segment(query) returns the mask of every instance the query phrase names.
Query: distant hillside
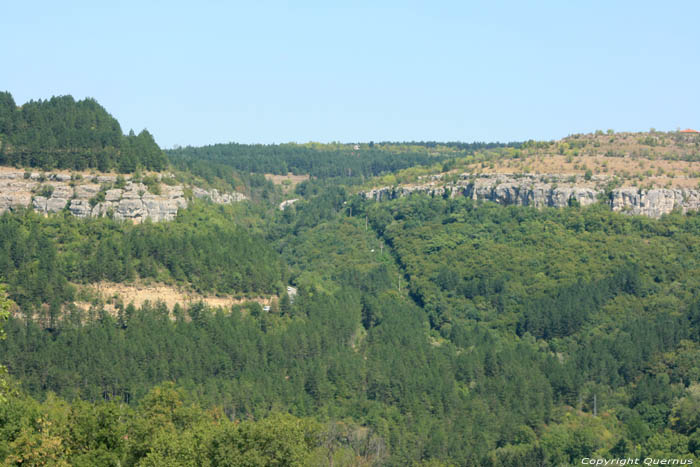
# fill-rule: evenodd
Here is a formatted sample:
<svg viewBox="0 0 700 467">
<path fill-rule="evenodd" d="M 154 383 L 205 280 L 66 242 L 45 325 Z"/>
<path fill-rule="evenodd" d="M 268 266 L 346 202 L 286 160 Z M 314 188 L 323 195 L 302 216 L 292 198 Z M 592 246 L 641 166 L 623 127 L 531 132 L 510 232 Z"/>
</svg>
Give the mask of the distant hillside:
<svg viewBox="0 0 700 467">
<path fill-rule="evenodd" d="M 507 148 L 482 151 L 470 159 L 466 158 L 457 161 L 453 168 L 473 173 L 525 173 L 536 174 L 599 175 L 618 178 L 620 186 L 636 186 L 642 188 L 697 188 L 700 181 L 700 133 L 650 131 L 637 133 L 615 133 L 611 130 L 605 133 L 601 131 L 588 134 L 575 134 L 558 141 L 541 142 L 527 141 L 519 148 Z"/>
<path fill-rule="evenodd" d="M 87 168 L 96 168 L 103 172 L 116 171 L 129 174 L 139 167 L 159 172 L 167 166 L 167 158 L 146 129 L 137 135 L 132 131 L 127 135 L 123 135 L 119 122 L 113 117 L 94 99 L 75 101 L 72 96 L 53 97 L 48 100 L 31 101 L 18 107 L 9 92 L 1 92 L 0 97 L 0 165 L 35 167 L 46 169 L 64 169 L 83 170 Z"/>
<path fill-rule="evenodd" d="M 306 174 L 319 178 L 342 177 L 371 177 L 394 172 L 414 166 L 429 166 L 450 158 L 465 156 L 479 150 L 519 145 L 515 143 L 508 145 L 497 143 L 444 143 L 426 142 L 392 143 L 387 142 L 379 143 L 370 142 L 365 144 L 318 143 L 267 145 L 221 144 L 199 147 L 186 147 L 167 151 L 174 165 L 183 170 L 190 170 L 202 176 L 214 165 L 249 173 L 264 173 L 285 175 L 290 172 L 296 175 Z"/>
<path fill-rule="evenodd" d="M 605 189 L 620 188 L 633 188 L 641 190 L 662 189 L 688 190 L 700 188 L 700 133 L 691 131 L 623 133 L 616 133 L 609 129 L 606 133 L 599 131 L 589 134 L 575 134 L 556 141 L 537 141 L 531 140 L 518 144 L 498 145 L 476 148 L 468 153 L 455 151 L 451 157 L 444 157 L 439 164 L 407 167 L 364 182 L 363 189 L 373 189 L 381 187 L 406 187 L 413 190 L 415 184 L 424 184 L 426 180 L 443 180 L 447 183 L 454 183 L 461 177 L 491 177 L 502 176 L 519 178 L 526 177 L 541 179 L 562 179 L 586 183 L 592 180 L 605 180 Z"/>
</svg>

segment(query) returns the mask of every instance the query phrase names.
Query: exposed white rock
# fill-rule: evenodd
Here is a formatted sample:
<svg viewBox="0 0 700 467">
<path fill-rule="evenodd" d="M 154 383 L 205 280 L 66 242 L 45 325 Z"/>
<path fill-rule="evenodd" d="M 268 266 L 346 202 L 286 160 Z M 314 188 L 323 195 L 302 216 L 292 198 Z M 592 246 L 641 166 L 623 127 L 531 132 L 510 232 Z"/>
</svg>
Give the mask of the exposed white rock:
<svg viewBox="0 0 700 467">
<path fill-rule="evenodd" d="M 146 213 L 142 199 L 123 198 L 116 206 L 114 213 L 114 219 L 123 219 L 142 220 L 145 216 Z"/>
<path fill-rule="evenodd" d="M 92 209 L 88 200 L 82 199 L 73 199 L 70 203 L 69 208 L 70 212 L 74 215 L 78 217 L 89 217 L 91 213 Z"/>
<path fill-rule="evenodd" d="M 292 199 L 286 200 L 280 203 L 279 208 L 281 210 L 283 210 L 292 205 L 298 201 L 298 199 L 294 198 L 296 199 Z"/>
<path fill-rule="evenodd" d="M 676 210 L 683 212 L 700 209 L 700 192 L 696 190 L 680 189 L 662 189 L 640 190 L 629 188 L 624 188 L 612 191 L 611 202 L 612 210 L 626 212 L 633 214 L 640 214 L 652 217 L 658 217 Z"/>
<path fill-rule="evenodd" d="M 60 184 L 54 184 L 53 186 L 54 188 L 51 196 L 54 198 L 59 198 L 70 199 L 73 195 L 74 191 L 73 188 L 68 185 Z"/>
<path fill-rule="evenodd" d="M 535 175 L 487 174 L 476 176 L 462 174 L 457 182 L 445 183 L 442 176 L 429 176 L 424 184 L 377 188 L 360 193 L 367 199 L 379 201 L 401 197 L 414 193 L 424 193 L 433 196 L 464 196 L 477 201 L 482 200 L 494 202 L 505 205 L 520 205 L 538 207 L 565 207 L 576 201 L 583 206 L 591 205 L 602 199 L 607 202 L 612 210 L 626 213 L 643 215 L 656 218 L 676 210 L 683 212 L 700 209 L 700 191 L 691 189 L 655 189 L 645 190 L 634 188 L 618 188 L 611 191 L 608 199 L 604 186 L 610 179 L 603 176 L 594 176 L 590 180 L 564 175 Z"/>
<path fill-rule="evenodd" d="M 122 194 L 122 198 L 127 199 L 140 199 L 147 191 L 147 186 L 141 183 L 133 183 L 129 182 L 124 189 Z"/>
<path fill-rule="evenodd" d="M 97 217 L 108 216 L 114 217 L 115 203 L 108 201 L 104 202 L 98 203 L 92 208 L 90 215 L 93 217 Z"/>
<path fill-rule="evenodd" d="M 192 190 L 194 196 L 201 199 L 209 199 L 213 202 L 219 204 L 229 204 L 249 199 L 248 197 L 241 193 L 236 192 L 230 193 L 219 193 L 218 189 L 207 190 L 197 187 L 193 187 Z"/>
<path fill-rule="evenodd" d="M 33 208 L 38 211 L 42 212 L 46 212 L 47 210 L 47 198 L 42 196 L 37 196 L 33 198 L 32 204 Z"/>
<path fill-rule="evenodd" d="M 174 186 L 162 185 L 161 190 L 164 196 L 171 198 L 183 197 L 184 195 L 183 187 L 179 185 Z"/>
<path fill-rule="evenodd" d="M 123 190 L 119 189 L 110 189 L 106 191 L 105 196 L 105 200 L 111 202 L 118 201 L 122 198 Z"/>
<path fill-rule="evenodd" d="M 141 183 L 134 183 L 128 180 L 123 189 L 113 188 L 105 190 L 103 185 L 116 182 L 117 177 L 108 175 L 81 178 L 59 173 L 41 173 L 35 172 L 26 177 L 24 170 L 0 172 L 0 213 L 19 207 L 30 207 L 44 214 L 61 211 L 67 207 L 72 214 L 81 217 L 96 217 L 110 215 L 117 219 L 125 219 L 140 222 L 148 218 L 154 221 L 167 221 L 175 218 L 179 209 L 187 208 L 188 204 L 182 185 L 161 185 L 161 195 L 156 195 L 149 192 L 147 186 Z M 198 197 L 208 199 L 215 203 L 226 204 L 247 199 L 245 195 L 238 193 L 223 193 L 216 190 L 207 190 L 191 187 Z M 47 197 L 35 194 L 43 192 L 42 187 L 52 186 L 51 195 Z M 100 193 L 104 193 L 104 201 L 96 202 Z"/>
<path fill-rule="evenodd" d="M 46 205 L 46 212 L 58 212 L 63 210 L 66 206 L 69 200 L 65 198 L 58 198 L 53 196 L 47 200 Z"/>
<path fill-rule="evenodd" d="M 155 222 L 174 219 L 177 214 L 180 204 L 176 199 L 153 195 L 149 193 L 143 196 L 142 201 L 144 208 L 146 211 L 146 216 Z"/>
<path fill-rule="evenodd" d="M 76 198 L 83 199 L 89 199 L 93 197 L 98 193 L 100 189 L 100 185 L 96 184 L 83 184 L 75 187 L 75 194 Z"/>
<path fill-rule="evenodd" d="M 49 177 L 50 180 L 54 180 L 62 182 L 66 182 L 71 180 L 71 175 L 67 174 L 57 173 L 53 174 L 50 174 Z"/>
<path fill-rule="evenodd" d="M 9 191 L 5 191 L 0 194 L 0 212 L 4 212 L 5 210 L 12 209 L 17 207 L 28 206 L 31 202 L 32 197 L 30 192 L 24 192 L 13 190 Z"/>
</svg>

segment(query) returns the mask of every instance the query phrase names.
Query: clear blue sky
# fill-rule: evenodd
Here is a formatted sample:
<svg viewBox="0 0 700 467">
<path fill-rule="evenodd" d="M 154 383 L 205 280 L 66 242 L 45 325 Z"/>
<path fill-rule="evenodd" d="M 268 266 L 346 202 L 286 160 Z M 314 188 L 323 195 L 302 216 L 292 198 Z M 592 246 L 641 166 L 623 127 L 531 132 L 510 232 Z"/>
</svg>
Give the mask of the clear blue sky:
<svg viewBox="0 0 700 467">
<path fill-rule="evenodd" d="M 316 2 L 148 2 L 68 2 L 28 1 L 4 2 L 0 16 L 0 90 L 9 90 L 18 102 L 64 94 L 95 98 L 120 120 L 123 130 L 148 128 L 163 147 L 235 141 L 241 142 L 429 140 L 494 141 L 559 138 L 573 133 L 612 128 L 618 131 L 700 127 L 700 2 L 589 1 L 511 2 L 426 1 Z"/>
</svg>

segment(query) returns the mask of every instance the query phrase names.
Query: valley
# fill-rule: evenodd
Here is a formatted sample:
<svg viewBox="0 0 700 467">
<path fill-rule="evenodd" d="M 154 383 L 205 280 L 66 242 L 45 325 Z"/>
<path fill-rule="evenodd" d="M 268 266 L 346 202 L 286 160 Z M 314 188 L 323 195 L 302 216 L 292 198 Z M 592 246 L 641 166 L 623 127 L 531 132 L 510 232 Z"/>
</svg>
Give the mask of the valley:
<svg viewBox="0 0 700 467">
<path fill-rule="evenodd" d="M 10 109 L 5 95 L 0 136 L 0 301 L 5 337 L 0 343 L 0 363 L 6 368 L 0 400 L 0 458 L 8 465 L 335 465 L 495 466 L 578 465 L 583 456 L 698 459 L 700 398 L 700 204 L 698 135 L 675 132 L 602 133 L 569 136 L 559 141 L 499 143 L 401 142 L 255 145 L 233 143 L 162 150 L 145 133 L 125 135 L 99 103 L 64 97 Z"/>
</svg>

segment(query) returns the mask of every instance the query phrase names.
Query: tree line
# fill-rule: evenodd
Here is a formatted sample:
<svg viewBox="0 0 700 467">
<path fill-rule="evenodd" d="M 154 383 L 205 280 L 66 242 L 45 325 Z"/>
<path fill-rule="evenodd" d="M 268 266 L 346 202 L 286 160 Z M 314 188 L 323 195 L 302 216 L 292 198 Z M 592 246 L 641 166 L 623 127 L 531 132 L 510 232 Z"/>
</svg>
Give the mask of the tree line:
<svg viewBox="0 0 700 467">
<path fill-rule="evenodd" d="M 196 147 L 188 147 L 168 150 L 167 154 L 175 167 L 197 172 L 204 170 L 198 166 L 212 164 L 219 166 L 227 166 L 244 173 L 305 174 L 321 178 L 344 177 L 370 177 L 420 165 L 430 165 L 444 160 L 449 156 L 439 155 L 431 155 L 427 150 L 420 150 L 409 147 L 407 151 L 395 152 L 379 146 L 367 147 L 355 150 L 353 145 L 337 146 L 284 144 L 276 145 L 249 145 L 234 143 Z"/>
<path fill-rule="evenodd" d="M 71 95 L 54 97 L 47 100 L 32 100 L 18 107 L 9 92 L 1 92 L 0 97 L 0 164 L 21 167 L 35 167 L 45 170 L 58 169 L 81 170 L 93 168 L 106 172 L 117 171 L 124 173 L 134 172 L 138 167 L 148 170 L 160 171 L 165 169 L 168 163 L 165 153 L 159 148 L 151 134 L 145 129 L 138 134 L 131 131 L 127 135 L 123 135 L 119 122 L 104 109 L 96 100 L 89 98 L 77 101 Z"/>
</svg>

